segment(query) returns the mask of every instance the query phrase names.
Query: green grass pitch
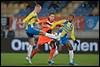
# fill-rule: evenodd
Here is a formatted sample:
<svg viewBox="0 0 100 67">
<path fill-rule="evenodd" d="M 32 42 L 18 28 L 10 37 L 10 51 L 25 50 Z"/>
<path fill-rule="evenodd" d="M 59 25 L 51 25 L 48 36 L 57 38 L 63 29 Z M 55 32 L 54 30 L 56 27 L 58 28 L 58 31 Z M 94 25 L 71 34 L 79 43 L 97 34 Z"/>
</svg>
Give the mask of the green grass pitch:
<svg viewBox="0 0 100 67">
<path fill-rule="evenodd" d="M 47 62 L 48 60 L 49 54 L 47 53 L 48 54 L 44 53 L 38 53 L 37 56 L 36 54 L 32 60 L 32 64 L 28 64 L 28 63 L 25 58 L 26 57 L 26 53 L 1 53 L 1 66 L 49 66 Z M 99 66 L 99 54 L 75 54 L 75 62 L 80 66 Z M 60 54 L 56 57 L 55 58 L 54 62 L 55 60 L 55 64 L 53 66 L 57 65 L 55 66 L 61 66 L 59 65 L 64 66 L 70 66 L 68 65 L 69 61 L 69 55 L 67 54 Z"/>
</svg>

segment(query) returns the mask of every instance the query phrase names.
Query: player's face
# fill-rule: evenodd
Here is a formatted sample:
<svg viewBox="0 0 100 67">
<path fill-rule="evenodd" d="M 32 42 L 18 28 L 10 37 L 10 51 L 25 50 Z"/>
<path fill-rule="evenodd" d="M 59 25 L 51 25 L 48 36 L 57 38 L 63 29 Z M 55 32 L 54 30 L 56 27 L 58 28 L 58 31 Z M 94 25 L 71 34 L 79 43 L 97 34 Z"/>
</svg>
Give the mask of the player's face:
<svg viewBox="0 0 100 67">
<path fill-rule="evenodd" d="M 50 21 L 53 21 L 55 19 L 55 15 L 53 14 L 52 13 L 49 17 Z"/>
</svg>

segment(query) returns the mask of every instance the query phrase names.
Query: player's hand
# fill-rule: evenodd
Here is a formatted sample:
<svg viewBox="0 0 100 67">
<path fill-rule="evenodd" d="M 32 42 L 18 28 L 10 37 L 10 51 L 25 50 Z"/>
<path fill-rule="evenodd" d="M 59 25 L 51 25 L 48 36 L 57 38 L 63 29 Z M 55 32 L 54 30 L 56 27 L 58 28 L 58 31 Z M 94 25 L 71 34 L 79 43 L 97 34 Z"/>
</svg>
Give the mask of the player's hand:
<svg viewBox="0 0 100 67">
<path fill-rule="evenodd" d="M 73 42 L 76 43 L 78 46 L 79 42 L 76 40 Z"/>
</svg>

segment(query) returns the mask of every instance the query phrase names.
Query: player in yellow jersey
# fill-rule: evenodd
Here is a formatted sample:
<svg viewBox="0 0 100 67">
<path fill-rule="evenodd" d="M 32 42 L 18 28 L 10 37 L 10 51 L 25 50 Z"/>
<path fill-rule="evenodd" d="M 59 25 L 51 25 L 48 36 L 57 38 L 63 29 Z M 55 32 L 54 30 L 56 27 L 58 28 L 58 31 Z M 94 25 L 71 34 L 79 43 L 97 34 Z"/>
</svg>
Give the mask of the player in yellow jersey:
<svg viewBox="0 0 100 67">
<path fill-rule="evenodd" d="M 30 64 L 32 64 L 30 56 L 31 56 L 31 51 L 32 53 L 33 46 L 35 46 L 35 39 L 34 35 L 37 35 L 41 32 L 39 30 L 35 28 L 38 21 L 38 16 L 37 15 L 41 10 L 41 6 L 38 4 L 37 3 L 33 11 L 27 16 L 23 19 L 23 23 L 27 26 L 25 28 L 26 32 L 27 36 L 28 34 L 29 40 L 29 44 L 27 50 L 28 54 L 26 58 Z"/>
<path fill-rule="evenodd" d="M 77 40 L 75 39 L 74 32 L 74 25 L 71 23 L 72 22 L 65 19 L 64 20 L 60 20 L 60 21 L 54 23 L 51 27 L 51 29 L 55 28 L 55 26 L 61 24 L 62 25 L 58 31 L 57 33 L 59 36 L 59 41 L 60 45 L 63 45 L 61 46 L 65 45 L 68 49 L 69 50 L 70 62 L 69 64 L 71 65 L 75 65 L 74 61 L 74 57 L 73 48 L 69 41 L 68 36 L 69 33 L 71 38 L 74 42 L 74 43 L 78 44 Z M 54 63 L 53 59 L 54 58 L 50 59 L 50 64 L 52 64 L 52 61 Z"/>
</svg>

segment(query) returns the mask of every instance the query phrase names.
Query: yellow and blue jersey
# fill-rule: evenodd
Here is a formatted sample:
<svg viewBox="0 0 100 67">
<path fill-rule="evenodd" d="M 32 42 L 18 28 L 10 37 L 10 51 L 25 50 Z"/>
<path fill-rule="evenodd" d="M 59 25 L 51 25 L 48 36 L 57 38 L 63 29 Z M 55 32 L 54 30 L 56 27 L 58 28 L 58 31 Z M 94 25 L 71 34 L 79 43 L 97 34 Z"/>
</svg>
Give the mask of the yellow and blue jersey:
<svg viewBox="0 0 100 67">
<path fill-rule="evenodd" d="M 69 31 L 71 33 L 70 36 L 72 40 L 75 40 L 74 31 L 74 26 L 72 25 L 73 24 L 68 21 L 64 19 L 65 20 L 61 20 L 59 21 L 54 23 L 51 27 L 52 30 L 56 25 L 61 24 L 65 24 L 59 29 L 62 30 L 61 35 L 61 37 L 64 37 Z"/>
<path fill-rule="evenodd" d="M 25 17 L 23 21 L 26 25 L 26 29 L 28 29 L 28 25 L 33 26 L 33 24 L 37 22 L 38 21 L 38 17 L 36 13 L 37 12 L 32 11 L 34 12 L 32 12 L 27 16 Z"/>
<path fill-rule="evenodd" d="M 40 31 L 37 29 L 35 29 L 34 25 L 38 20 L 38 18 L 36 12 L 32 11 L 34 12 L 32 12 L 27 16 L 23 19 L 23 23 L 27 24 L 26 25 L 25 30 L 26 28 L 26 32 L 29 37 L 33 37 L 33 35 L 38 35 Z"/>
</svg>

